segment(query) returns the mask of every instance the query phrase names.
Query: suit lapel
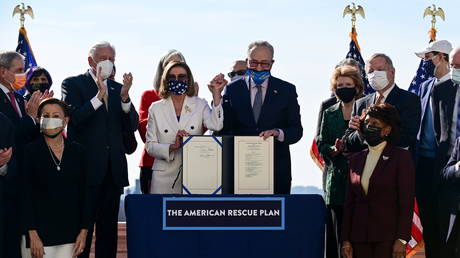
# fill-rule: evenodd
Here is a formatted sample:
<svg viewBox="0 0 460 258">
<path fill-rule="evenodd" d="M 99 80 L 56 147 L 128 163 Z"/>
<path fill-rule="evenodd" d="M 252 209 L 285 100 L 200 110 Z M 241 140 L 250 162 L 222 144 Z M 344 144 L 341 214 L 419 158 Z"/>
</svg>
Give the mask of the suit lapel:
<svg viewBox="0 0 460 258">
<path fill-rule="evenodd" d="M 359 193 L 363 196 L 367 196 L 366 195 L 362 186 L 361 185 L 361 180 L 362 174 L 364 171 L 364 169 L 368 153 L 369 153 L 369 150 L 367 149 L 363 151 L 363 155 L 357 156 L 361 159 L 358 160 L 356 175 L 357 177 L 356 181 L 358 185 L 359 191 L 358 189 Z"/>
<path fill-rule="evenodd" d="M 243 110 L 243 112 L 247 113 L 248 116 L 250 116 L 250 121 L 254 121 L 254 125 L 256 123 L 254 119 L 251 100 L 250 93 L 250 85 L 245 81 L 247 80 L 240 80 L 239 86 L 236 86 L 236 91 L 235 96 L 241 98 L 235 105 L 241 106 Z"/>
<path fill-rule="evenodd" d="M 396 106 L 398 104 L 400 104 L 398 99 L 398 95 L 397 93 L 399 90 L 398 85 L 397 87 L 396 83 L 394 87 L 388 95 L 385 101 L 385 103 L 387 103 Z"/>
<path fill-rule="evenodd" d="M 113 85 L 113 83 L 111 80 L 107 80 L 107 85 L 108 103 L 108 109 L 111 110 L 109 109 L 116 110 L 114 109 L 118 106 L 116 105 L 120 105 L 121 99 L 118 101 L 117 91 Z"/>
<path fill-rule="evenodd" d="M 179 129 L 179 122 L 177 121 L 177 117 L 175 111 L 173 102 L 171 97 L 168 97 L 163 103 L 162 113 L 164 118 L 164 120 L 176 133 Z"/>
<path fill-rule="evenodd" d="M 187 129 L 186 126 L 188 122 L 192 116 L 194 111 L 196 102 L 196 98 L 186 96 L 182 107 L 181 114 L 179 122 L 179 128 L 185 130 Z"/>
<path fill-rule="evenodd" d="M 370 195 L 373 190 L 373 186 L 375 181 L 377 181 L 380 176 L 385 173 L 385 168 L 391 159 L 391 155 L 392 151 L 391 145 L 387 143 L 380 157 L 369 180 L 368 196 Z"/>
<path fill-rule="evenodd" d="M 19 119 L 19 117 L 15 110 L 14 109 L 8 96 L 0 89 L 0 101 L 3 102 L 4 106 L 6 110 L 5 111 L 1 110 L 3 113 L 7 113 L 7 112 L 13 115 L 14 117 Z M 9 118 L 11 118 L 10 115 Z"/>
<path fill-rule="evenodd" d="M 279 88 L 273 82 L 273 80 L 271 76 L 268 80 L 267 90 L 266 91 L 260 115 L 258 121 L 255 121 L 256 125 L 260 123 L 260 121 L 265 121 L 264 118 L 266 115 L 270 114 L 270 108 L 273 107 L 272 103 L 273 101 L 276 97 L 279 91 Z"/>
</svg>

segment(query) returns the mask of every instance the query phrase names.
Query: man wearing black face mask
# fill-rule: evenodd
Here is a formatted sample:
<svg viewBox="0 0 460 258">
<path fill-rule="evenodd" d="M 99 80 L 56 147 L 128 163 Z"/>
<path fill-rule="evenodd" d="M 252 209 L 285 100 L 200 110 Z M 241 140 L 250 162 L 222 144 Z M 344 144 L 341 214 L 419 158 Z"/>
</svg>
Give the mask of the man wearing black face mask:
<svg viewBox="0 0 460 258">
<path fill-rule="evenodd" d="M 422 51 L 416 53 L 416 55 L 424 60 L 424 65 L 425 72 L 429 75 L 434 75 L 434 77 L 427 80 L 421 84 L 418 94 L 421 100 L 421 122 L 419 131 L 417 135 L 416 198 L 418 202 L 425 244 L 425 251 L 426 257 L 440 257 L 440 249 L 439 229 L 437 212 L 438 200 L 439 167 L 435 168 L 436 160 L 436 155 L 438 147 L 435 134 L 433 110 L 433 89 L 444 84 L 451 84 L 450 78 L 449 59 L 449 54 L 452 49 L 451 43 L 445 39 L 431 42 L 427 48 Z"/>
<path fill-rule="evenodd" d="M 231 83 L 227 86 L 223 99 L 223 105 L 225 117 L 223 130 L 218 134 L 231 135 L 245 135 L 252 136 L 256 135 L 265 138 L 273 135 L 275 139 L 274 154 L 274 190 L 275 194 L 289 194 L 291 186 L 291 169 L 289 145 L 299 141 L 303 133 L 296 90 L 294 85 L 271 76 L 270 71 L 274 62 L 273 58 L 274 50 L 272 45 L 266 41 L 257 41 L 250 44 L 248 48 L 248 68 L 247 75 L 244 80 L 238 80 Z"/>
</svg>

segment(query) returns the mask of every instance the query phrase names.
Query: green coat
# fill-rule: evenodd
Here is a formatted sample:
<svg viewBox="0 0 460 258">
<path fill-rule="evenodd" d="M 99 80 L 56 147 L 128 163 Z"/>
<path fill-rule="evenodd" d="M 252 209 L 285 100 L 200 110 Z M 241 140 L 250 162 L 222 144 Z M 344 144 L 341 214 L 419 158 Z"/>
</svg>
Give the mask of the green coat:
<svg viewBox="0 0 460 258">
<path fill-rule="evenodd" d="M 337 138 L 341 138 L 344 136 L 345 132 L 348 127 L 348 123 L 344 120 L 340 101 L 324 111 L 323 118 L 321 125 L 318 143 L 318 149 L 326 164 L 326 182 L 324 192 L 325 190 L 325 201 L 327 205 L 343 205 L 344 203 L 347 183 L 349 174 L 348 171 L 348 160 L 344 155 L 340 154 L 332 158 L 330 154 L 334 149 L 335 142 Z"/>
</svg>

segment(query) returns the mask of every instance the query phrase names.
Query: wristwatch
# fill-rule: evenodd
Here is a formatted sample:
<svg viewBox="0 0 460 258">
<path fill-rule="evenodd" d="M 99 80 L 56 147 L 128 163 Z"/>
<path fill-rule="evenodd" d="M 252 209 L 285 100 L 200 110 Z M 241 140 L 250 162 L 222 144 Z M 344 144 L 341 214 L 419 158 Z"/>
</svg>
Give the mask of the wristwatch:
<svg viewBox="0 0 460 258">
<path fill-rule="evenodd" d="M 404 245 L 408 244 L 406 243 L 408 242 L 402 239 L 397 239 Z"/>
</svg>

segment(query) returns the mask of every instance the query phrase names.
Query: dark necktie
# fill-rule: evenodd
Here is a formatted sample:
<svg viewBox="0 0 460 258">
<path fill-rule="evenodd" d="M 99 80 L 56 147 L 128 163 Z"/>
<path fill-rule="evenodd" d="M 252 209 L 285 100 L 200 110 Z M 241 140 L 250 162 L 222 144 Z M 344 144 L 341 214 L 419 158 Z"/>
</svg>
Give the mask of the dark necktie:
<svg viewBox="0 0 460 258">
<path fill-rule="evenodd" d="M 15 100 L 14 92 L 8 92 L 7 95 L 9 96 L 10 100 L 10 102 L 13 108 L 19 117 L 21 117 L 21 114 L 16 103 L 16 98 Z"/>
<path fill-rule="evenodd" d="M 253 113 L 256 124 L 257 123 L 259 118 L 263 102 L 262 99 L 262 86 L 260 85 L 256 85 L 257 90 L 256 94 L 254 98 L 253 107 Z"/>
</svg>

